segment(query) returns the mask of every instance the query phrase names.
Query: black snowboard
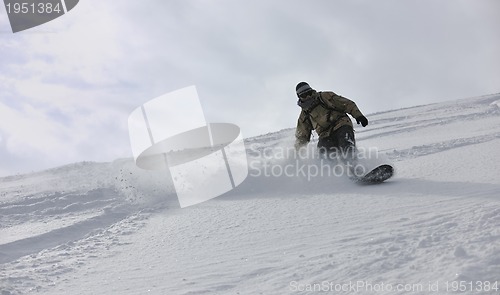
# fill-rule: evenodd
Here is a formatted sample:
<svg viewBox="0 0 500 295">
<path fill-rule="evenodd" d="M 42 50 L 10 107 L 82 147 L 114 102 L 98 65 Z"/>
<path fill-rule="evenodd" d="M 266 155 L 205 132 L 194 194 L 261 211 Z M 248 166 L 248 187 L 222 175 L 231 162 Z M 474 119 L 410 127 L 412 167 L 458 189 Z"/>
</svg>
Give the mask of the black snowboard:
<svg viewBox="0 0 500 295">
<path fill-rule="evenodd" d="M 359 183 L 366 184 L 376 184 L 381 183 L 393 176 L 394 172 L 394 168 L 391 165 L 385 164 L 378 166 L 369 172 L 362 176 L 356 177 L 353 178 L 354 181 Z"/>
</svg>

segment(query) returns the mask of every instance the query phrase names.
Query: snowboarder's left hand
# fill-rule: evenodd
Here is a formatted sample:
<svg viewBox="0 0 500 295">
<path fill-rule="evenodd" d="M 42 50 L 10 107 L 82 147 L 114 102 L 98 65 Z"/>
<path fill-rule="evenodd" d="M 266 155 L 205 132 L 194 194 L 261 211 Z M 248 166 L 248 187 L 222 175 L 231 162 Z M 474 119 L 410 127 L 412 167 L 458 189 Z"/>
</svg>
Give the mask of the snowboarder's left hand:
<svg viewBox="0 0 500 295">
<path fill-rule="evenodd" d="M 368 119 L 364 116 L 363 115 L 356 118 L 356 120 L 358 125 L 360 124 L 364 127 L 366 127 L 368 124 Z"/>
</svg>

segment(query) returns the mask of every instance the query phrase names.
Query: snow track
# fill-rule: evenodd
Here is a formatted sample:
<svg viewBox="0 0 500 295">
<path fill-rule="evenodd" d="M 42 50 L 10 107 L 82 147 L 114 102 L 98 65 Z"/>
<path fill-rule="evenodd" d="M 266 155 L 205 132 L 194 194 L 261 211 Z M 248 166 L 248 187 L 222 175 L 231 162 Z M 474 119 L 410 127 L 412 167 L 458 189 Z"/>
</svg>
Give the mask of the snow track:
<svg viewBox="0 0 500 295">
<path fill-rule="evenodd" d="M 79 163 L 42 172 L 0 179 L 0 294 L 305 294 L 318 293 L 307 289 L 325 282 L 336 284 L 355 282 L 413 287 L 411 292 L 393 289 L 381 292 L 357 290 L 361 294 L 447 294 L 446 282 L 462 281 L 471 283 L 500 284 L 500 150 L 500 123 L 499 94 L 381 113 L 369 116 L 370 126 L 357 132 L 358 145 L 365 147 L 377 146 L 395 162 L 397 175 L 388 182 L 376 186 L 358 185 L 343 177 L 326 177 L 250 176 L 236 189 L 220 197 L 196 206 L 180 209 L 168 175 L 164 172 L 147 172 L 136 168 L 130 160 L 118 160 L 112 163 Z M 287 160 L 256 159 L 263 149 L 276 149 L 293 144 L 293 129 L 247 139 L 247 146 L 253 145 L 247 156 L 254 161 L 264 160 L 278 166 L 288 164 Z M 500 292 L 468 290 L 460 294 L 496 294 Z M 428 285 L 439 283 L 439 292 L 431 292 Z M 330 293 L 355 293 L 351 291 Z"/>
</svg>

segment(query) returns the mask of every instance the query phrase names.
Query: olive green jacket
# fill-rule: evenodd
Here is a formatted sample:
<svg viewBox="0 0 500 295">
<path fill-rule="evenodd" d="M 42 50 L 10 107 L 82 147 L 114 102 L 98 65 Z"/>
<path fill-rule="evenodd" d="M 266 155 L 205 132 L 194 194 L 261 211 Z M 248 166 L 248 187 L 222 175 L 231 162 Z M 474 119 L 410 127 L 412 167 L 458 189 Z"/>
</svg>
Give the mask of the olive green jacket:
<svg viewBox="0 0 500 295">
<path fill-rule="evenodd" d="M 318 92 L 320 101 L 318 105 L 310 110 L 302 110 L 298 119 L 295 136 L 296 136 L 296 145 L 300 146 L 309 142 L 310 140 L 312 130 L 315 130 L 320 139 L 326 138 L 341 126 L 348 125 L 352 126 L 351 119 L 346 115 L 349 114 L 355 118 L 357 118 L 363 115 L 354 102 L 346 98 L 329 91 Z"/>
</svg>

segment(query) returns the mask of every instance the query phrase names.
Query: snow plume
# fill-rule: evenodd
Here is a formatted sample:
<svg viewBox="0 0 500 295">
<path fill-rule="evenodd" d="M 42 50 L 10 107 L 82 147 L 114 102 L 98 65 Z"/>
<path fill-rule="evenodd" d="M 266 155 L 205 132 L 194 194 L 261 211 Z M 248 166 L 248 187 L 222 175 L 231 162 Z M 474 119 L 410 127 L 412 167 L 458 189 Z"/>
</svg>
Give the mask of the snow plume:
<svg viewBox="0 0 500 295">
<path fill-rule="evenodd" d="M 263 192 L 276 191 L 285 191 L 295 194 L 307 193 L 313 191 L 320 193 L 330 193 L 333 187 L 338 191 L 352 187 L 353 183 L 349 182 L 348 178 L 355 176 L 354 173 L 363 173 L 387 161 L 387 157 L 375 147 L 368 148 L 361 146 L 357 148 L 356 155 L 359 161 L 355 163 L 345 163 L 340 159 L 346 156 L 345 152 L 339 151 L 325 154 L 320 152 L 315 141 L 300 149 L 295 149 L 291 137 L 285 138 L 279 138 L 284 132 L 266 135 L 268 144 L 263 145 L 254 140 L 248 140 L 247 145 L 247 155 L 249 163 L 249 176 L 237 193 L 244 192 L 250 192 L 254 193 L 258 190 Z"/>
<path fill-rule="evenodd" d="M 132 159 L 121 159 L 112 163 L 113 178 L 112 185 L 127 201 L 135 205 L 141 206 L 148 208 L 162 207 L 166 205 L 178 206 L 175 190 L 168 169 L 157 171 L 144 170 L 137 167 Z"/>
</svg>

